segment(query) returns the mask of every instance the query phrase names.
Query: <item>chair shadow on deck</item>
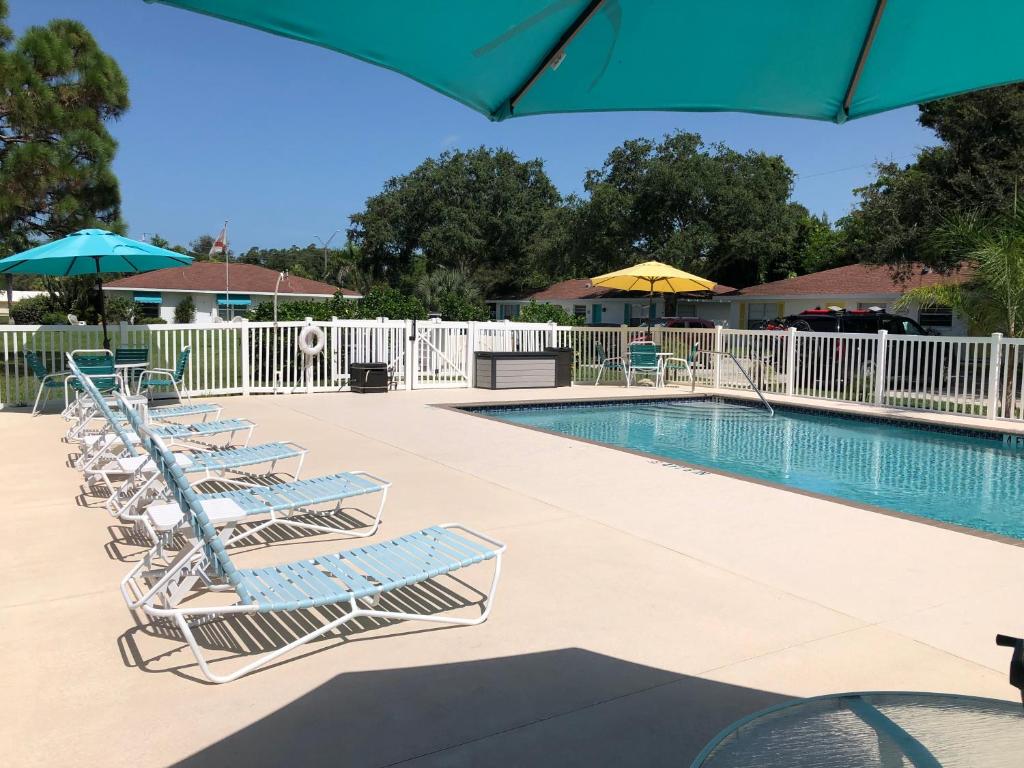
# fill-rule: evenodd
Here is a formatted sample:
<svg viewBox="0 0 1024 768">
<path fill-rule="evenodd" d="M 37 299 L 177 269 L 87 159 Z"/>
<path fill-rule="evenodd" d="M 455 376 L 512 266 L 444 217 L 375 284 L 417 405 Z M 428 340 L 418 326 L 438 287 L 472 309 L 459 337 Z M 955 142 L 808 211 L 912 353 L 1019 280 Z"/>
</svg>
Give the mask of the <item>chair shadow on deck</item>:
<svg viewBox="0 0 1024 768">
<path fill-rule="evenodd" d="M 302 696 L 176 764 L 174 768 L 209 768 L 226 765 L 265 766 L 387 766 L 402 763 L 417 766 L 559 766 L 687 766 L 716 733 L 745 714 L 788 700 L 789 696 L 693 677 L 573 647 L 548 651 L 453 663 L 342 673 Z M 344 665 L 344 649 L 335 649 L 336 658 L 301 661 Z M 269 684 L 262 695 L 273 696 L 273 686 Z"/>
</svg>

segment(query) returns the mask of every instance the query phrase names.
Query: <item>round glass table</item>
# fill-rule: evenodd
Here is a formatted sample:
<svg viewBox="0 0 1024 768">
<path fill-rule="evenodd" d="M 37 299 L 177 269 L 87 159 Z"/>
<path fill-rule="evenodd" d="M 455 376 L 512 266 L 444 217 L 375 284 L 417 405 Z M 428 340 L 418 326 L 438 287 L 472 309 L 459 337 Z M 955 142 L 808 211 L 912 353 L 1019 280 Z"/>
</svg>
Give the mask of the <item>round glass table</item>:
<svg viewBox="0 0 1024 768">
<path fill-rule="evenodd" d="M 901 692 L 844 693 L 799 700 L 757 712 L 731 725 L 708 744 L 692 764 L 692 768 L 1001 768 L 1024 767 L 1024 710 L 1019 703 L 946 694 Z"/>
</svg>

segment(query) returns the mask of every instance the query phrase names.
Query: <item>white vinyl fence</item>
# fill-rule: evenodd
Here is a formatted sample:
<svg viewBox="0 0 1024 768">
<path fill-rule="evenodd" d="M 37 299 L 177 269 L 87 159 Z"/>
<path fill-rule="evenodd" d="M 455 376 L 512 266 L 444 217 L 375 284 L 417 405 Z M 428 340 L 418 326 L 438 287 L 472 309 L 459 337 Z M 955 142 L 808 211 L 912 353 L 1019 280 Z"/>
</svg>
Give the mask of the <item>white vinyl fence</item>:
<svg viewBox="0 0 1024 768">
<path fill-rule="evenodd" d="M 699 385 L 721 390 L 750 390 L 747 374 L 764 393 L 955 413 L 997 419 L 1024 420 L 1024 340 L 989 337 L 935 337 L 799 332 L 716 329 L 678 329 L 592 328 L 504 322 L 397 321 L 382 320 L 261 323 L 250 322 L 111 327 L 112 347 L 149 347 L 151 367 L 172 368 L 180 350 L 189 345 L 193 353 L 185 376 L 192 393 L 206 395 L 337 391 L 348 387 L 351 363 L 385 362 L 400 389 L 472 387 L 473 355 L 478 351 L 539 351 L 549 347 L 570 347 L 574 353 L 574 380 L 579 383 L 621 384 L 623 375 L 615 360 L 627 355 L 630 342 L 649 338 L 676 357 L 690 359 Z M 62 370 L 65 352 L 102 346 L 102 330 L 94 326 L 0 326 L 0 404 L 30 404 L 39 386 L 21 354 L 26 350 L 37 351 L 50 370 Z M 318 355 L 306 355 L 298 349 L 298 336 L 307 325 L 319 326 L 325 334 L 325 345 Z M 670 383 L 682 381 L 681 365 L 670 368 Z"/>
</svg>

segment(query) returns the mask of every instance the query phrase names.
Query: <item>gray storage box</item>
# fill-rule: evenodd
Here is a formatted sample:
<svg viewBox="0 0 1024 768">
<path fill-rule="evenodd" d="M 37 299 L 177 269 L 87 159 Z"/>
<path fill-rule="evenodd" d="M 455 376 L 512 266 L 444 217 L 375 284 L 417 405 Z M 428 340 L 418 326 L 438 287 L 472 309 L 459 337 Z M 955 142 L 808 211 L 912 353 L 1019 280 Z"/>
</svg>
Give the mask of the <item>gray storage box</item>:
<svg viewBox="0 0 1024 768">
<path fill-rule="evenodd" d="M 556 386 L 556 361 L 559 353 L 551 352 L 477 352 L 475 358 L 475 379 L 477 388 L 496 389 L 535 388 L 550 388 Z"/>
</svg>

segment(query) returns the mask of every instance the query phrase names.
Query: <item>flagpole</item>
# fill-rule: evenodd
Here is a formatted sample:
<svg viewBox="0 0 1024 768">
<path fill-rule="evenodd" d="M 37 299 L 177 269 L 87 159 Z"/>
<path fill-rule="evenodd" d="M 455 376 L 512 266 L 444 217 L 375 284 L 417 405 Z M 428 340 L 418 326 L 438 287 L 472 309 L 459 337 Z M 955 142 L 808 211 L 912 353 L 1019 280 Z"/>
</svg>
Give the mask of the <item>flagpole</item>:
<svg viewBox="0 0 1024 768">
<path fill-rule="evenodd" d="M 225 258 L 225 304 L 226 308 L 230 308 L 229 265 L 227 228 L 228 224 L 228 220 L 225 220 L 222 233 L 223 235 L 223 247 Z"/>
</svg>

